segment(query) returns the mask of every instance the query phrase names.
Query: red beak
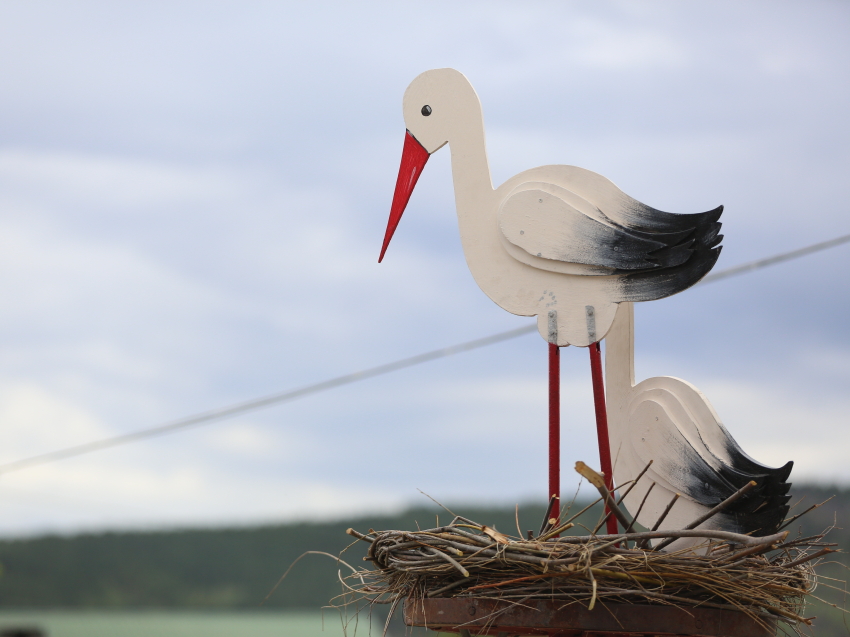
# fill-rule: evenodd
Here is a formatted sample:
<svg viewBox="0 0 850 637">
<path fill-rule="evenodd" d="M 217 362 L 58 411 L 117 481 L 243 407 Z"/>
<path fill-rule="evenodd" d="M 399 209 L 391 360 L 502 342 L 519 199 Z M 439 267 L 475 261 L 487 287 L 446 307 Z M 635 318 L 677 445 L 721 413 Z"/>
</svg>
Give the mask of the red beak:
<svg viewBox="0 0 850 637">
<path fill-rule="evenodd" d="M 408 131 L 406 134 L 401 162 L 393 199 L 388 223 L 379 260 L 381 262 L 406 207 L 413 190 L 430 155 L 427 150 Z"/>
</svg>

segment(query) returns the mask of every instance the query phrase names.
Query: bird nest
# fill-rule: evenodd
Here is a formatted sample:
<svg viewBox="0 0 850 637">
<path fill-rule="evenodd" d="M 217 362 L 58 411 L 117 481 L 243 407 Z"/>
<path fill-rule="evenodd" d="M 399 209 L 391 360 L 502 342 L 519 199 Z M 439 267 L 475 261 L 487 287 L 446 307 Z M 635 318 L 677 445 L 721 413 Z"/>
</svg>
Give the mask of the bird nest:
<svg viewBox="0 0 850 637">
<path fill-rule="evenodd" d="M 426 598 L 493 599 L 519 604 L 536 600 L 556 600 L 566 605 L 579 603 L 590 610 L 606 602 L 674 605 L 685 608 L 704 607 L 744 612 L 767 627 L 778 619 L 791 626 L 811 625 L 811 618 L 803 617 L 806 598 L 812 595 L 817 582 L 814 568 L 835 545 L 823 542 L 824 535 L 790 538 L 787 531 L 761 537 L 701 528 L 632 532 L 632 524 L 623 524 L 623 533 L 562 536 L 593 504 L 607 503 L 606 515 L 624 516 L 603 485 L 600 498 L 570 519 L 561 521 L 548 516 L 538 537 L 510 536 L 459 515 L 448 525 L 417 531 L 390 530 L 362 533 L 350 528 L 347 533 L 369 544 L 366 558 L 375 568 L 354 569 L 346 579 L 342 603 L 366 602 L 398 605 L 402 600 L 414 601 Z M 583 464 L 582 475 L 600 477 Z M 683 540 L 689 544 L 686 548 L 675 549 Z M 722 510 L 729 500 L 714 509 Z M 599 488 L 602 479 L 592 481 Z"/>
</svg>

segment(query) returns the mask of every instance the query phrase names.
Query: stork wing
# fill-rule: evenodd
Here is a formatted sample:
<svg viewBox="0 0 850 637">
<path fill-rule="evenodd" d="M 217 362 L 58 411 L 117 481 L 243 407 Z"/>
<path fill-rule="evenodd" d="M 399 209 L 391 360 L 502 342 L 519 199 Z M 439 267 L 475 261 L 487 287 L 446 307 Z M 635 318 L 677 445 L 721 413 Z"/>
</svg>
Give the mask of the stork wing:
<svg viewBox="0 0 850 637">
<path fill-rule="evenodd" d="M 615 438 L 620 437 L 620 442 L 644 467 L 649 460 L 655 460 L 646 477 L 708 508 L 713 507 L 752 480 L 758 485 L 745 497 L 730 505 L 725 512 L 735 517 L 732 522 L 744 532 L 765 535 L 775 532 L 788 512 L 788 483 L 784 481 L 790 471 L 790 464 L 778 470 L 766 467 L 750 459 L 750 467 L 737 466 L 717 456 L 706 442 L 710 441 L 715 448 L 735 443 L 719 422 L 703 396 L 684 381 L 668 377 L 646 379 L 632 390 L 632 397 L 627 409 L 627 431 L 615 431 Z M 709 418 L 694 416 L 704 407 L 711 412 Z M 615 427 L 623 425 L 614 420 Z"/>
<path fill-rule="evenodd" d="M 604 267 L 623 272 L 649 271 L 679 266 L 687 262 L 692 253 L 694 227 L 688 223 L 672 232 L 655 231 L 635 226 L 627 227 L 615 222 L 603 211 L 571 190 L 543 182 L 527 182 L 515 189 L 504 201 L 499 211 L 499 221 L 501 232 L 508 241 L 533 256 L 558 261 Z"/>
</svg>

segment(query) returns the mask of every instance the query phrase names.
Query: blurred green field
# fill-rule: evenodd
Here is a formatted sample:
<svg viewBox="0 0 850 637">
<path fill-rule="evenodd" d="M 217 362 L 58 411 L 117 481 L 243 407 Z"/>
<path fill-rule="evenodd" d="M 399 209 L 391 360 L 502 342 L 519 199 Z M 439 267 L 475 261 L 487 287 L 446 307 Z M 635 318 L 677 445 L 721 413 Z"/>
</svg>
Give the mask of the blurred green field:
<svg viewBox="0 0 850 637">
<path fill-rule="evenodd" d="M 169 611 L 62 611 L 41 610 L 37 611 L 0 611 L 0 634 L 15 628 L 39 628 L 46 637 L 293 637 L 341 637 L 345 636 L 340 615 L 335 612 L 286 611 L 204 612 Z M 357 624 L 349 624 L 348 637 L 370 636 L 368 621 L 364 616 Z M 376 621 L 370 635 L 378 636 L 382 633 Z M 394 630 L 390 637 L 401 637 L 404 633 Z M 436 635 L 422 631 L 421 635 Z"/>
</svg>

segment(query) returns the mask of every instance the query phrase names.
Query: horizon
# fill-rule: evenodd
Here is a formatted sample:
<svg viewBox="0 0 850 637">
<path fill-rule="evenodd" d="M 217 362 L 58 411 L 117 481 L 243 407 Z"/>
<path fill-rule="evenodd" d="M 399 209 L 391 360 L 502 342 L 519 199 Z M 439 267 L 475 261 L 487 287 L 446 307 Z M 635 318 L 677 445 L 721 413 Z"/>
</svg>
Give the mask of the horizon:
<svg viewBox="0 0 850 637">
<path fill-rule="evenodd" d="M 428 514 L 451 515 L 450 509 L 459 515 L 469 511 L 503 513 L 512 511 L 516 508 L 545 510 L 545 502 L 529 498 L 515 503 L 493 501 L 473 503 L 451 502 L 442 507 L 434 503 L 404 504 L 399 508 L 372 509 L 336 515 L 329 511 L 325 516 L 318 516 L 301 518 L 207 521 L 195 524 L 168 526 L 125 526 L 63 529 L 35 529 L 20 535 L 0 535 L 0 542 L 10 542 L 34 540 L 45 538 L 73 538 L 87 536 L 134 534 L 161 534 L 190 532 L 251 530 L 306 525 L 322 526 L 340 524 L 355 524 L 359 521 L 385 517 L 394 518 L 421 511 Z M 792 514 L 794 505 L 802 504 L 802 500 L 794 497 L 795 489 L 821 491 L 830 496 L 838 497 L 850 493 L 850 485 L 840 485 L 825 483 L 792 483 L 791 496 Z M 593 489 L 584 489 L 569 504 L 588 505 L 599 497 Z M 505 532 L 510 535 L 515 529 L 509 529 Z"/>
</svg>

